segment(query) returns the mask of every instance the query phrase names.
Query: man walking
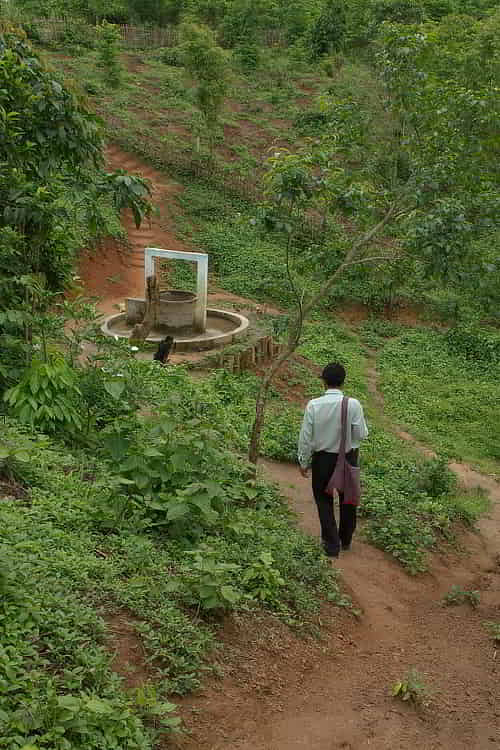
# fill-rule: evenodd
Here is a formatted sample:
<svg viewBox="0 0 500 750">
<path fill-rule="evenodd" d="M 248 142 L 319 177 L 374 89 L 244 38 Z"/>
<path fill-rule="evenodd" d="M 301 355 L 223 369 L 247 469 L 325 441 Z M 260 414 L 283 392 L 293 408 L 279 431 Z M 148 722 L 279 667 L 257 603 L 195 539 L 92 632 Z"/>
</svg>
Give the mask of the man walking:
<svg viewBox="0 0 500 750">
<path fill-rule="evenodd" d="M 346 371 L 340 363 L 332 363 L 325 367 L 321 376 L 325 386 L 325 395 L 312 400 L 307 404 L 299 437 L 298 456 L 301 475 L 307 478 L 310 465 L 312 469 L 312 490 L 317 505 L 323 546 L 326 554 L 332 558 L 338 557 L 340 549 L 349 550 L 356 523 L 356 506 L 344 502 L 344 495 L 339 492 L 340 518 L 338 531 L 334 513 L 333 498 L 324 492 L 336 465 L 341 439 L 341 408 L 344 395 L 341 389 L 345 381 Z M 349 397 L 347 410 L 346 459 L 353 466 L 358 466 L 360 442 L 369 435 L 360 401 Z"/>
</svg>

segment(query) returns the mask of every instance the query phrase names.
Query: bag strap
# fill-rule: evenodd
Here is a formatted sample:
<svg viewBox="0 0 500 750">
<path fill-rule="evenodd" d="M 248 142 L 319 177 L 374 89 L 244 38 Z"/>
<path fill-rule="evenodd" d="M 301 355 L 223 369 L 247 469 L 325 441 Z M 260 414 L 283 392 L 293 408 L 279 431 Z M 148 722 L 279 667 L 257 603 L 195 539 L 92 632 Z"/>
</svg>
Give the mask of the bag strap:
<svg viewBox="0 0 500 750">
<path fill-rule="evenodd" d="M 344 395 L 342 400 L 341 411 L 341 438 L 339 452 L 339 459 L 341 460 L 345 459 L 345 451 L 347 431 L 347 415 L 348 403 L 349 397 Z"/>
</svg>

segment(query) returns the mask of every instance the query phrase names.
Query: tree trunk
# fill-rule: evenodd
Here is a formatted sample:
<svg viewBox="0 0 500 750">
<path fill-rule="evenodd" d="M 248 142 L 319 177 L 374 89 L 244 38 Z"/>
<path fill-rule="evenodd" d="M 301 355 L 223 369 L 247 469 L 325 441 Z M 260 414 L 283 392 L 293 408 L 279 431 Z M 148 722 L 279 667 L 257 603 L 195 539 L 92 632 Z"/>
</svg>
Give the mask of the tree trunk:
<svg viewBox="0 0 500 750">
<path fill-rule="evenodd" d="M 250 439 L 248 456 L 250 463 L 257 464 L 259 453 L 261 431 L 264 423 L 265 412 L 270 386 L 275 375 L 296 349 L 300 341 L 303 323 L 309 314 L 326 295 L 345 268 L 352 264 L 362 247 L 368 243 L 385 225 L 395 211 L 396 204 L 393 204 L 380 222 L 362 236 L 354 243 L 342 262 L 333 273 L 322 285 L 318 292 L 303 307 L 299 307 L 296 317 L 291 324 L 288 336 L 288 341 L 284 349 L 273 363 L 262 380 L 256 399 L 256 411 Z"/>
<path fill-rule="evenodd" d="M 158 316 L 160 299 L 160 290 L 158 280 L 155 274 L 147 278 L 146 295 L 146 304 L 145 313 L 142 322 L 135 325 L 130 336 L 131 340 L 138 340 L 143 341 L 149 336 L 150 332 L 156 325 Z"/>
</svg>

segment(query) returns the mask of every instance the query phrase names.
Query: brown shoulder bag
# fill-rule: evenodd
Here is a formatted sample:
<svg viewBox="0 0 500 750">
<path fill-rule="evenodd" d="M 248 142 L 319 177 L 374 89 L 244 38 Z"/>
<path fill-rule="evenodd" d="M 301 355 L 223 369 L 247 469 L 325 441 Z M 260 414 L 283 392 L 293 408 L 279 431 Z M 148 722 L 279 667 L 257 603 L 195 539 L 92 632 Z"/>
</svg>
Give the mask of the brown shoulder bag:
<svg viewBox="0 0 500 750">
<path fill-rule="evenodd" d="M 344 503 L 358 505 L 361 497 L 360 470 L 359 466 L 352 466 L 347 460 L 345 451 L 347 430 L 347 423 L 348 397 L 344 396 L 342 401 L 341 410 L 341 439 L 339 452 L 335 468 L 331 477 L 325 489 L 326 493 L 333 497 L 335 490 L 344 494 Z"/>
</svg>

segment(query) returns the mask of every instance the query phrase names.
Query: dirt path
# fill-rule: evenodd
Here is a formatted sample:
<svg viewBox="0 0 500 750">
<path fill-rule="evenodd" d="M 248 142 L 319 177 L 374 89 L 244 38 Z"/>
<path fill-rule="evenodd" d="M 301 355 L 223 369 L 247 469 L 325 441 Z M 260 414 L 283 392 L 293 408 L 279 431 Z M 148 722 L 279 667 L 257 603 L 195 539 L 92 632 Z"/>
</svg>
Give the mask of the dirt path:
<svg viewBox="0 0 500 750">
<path fill-rule="evenodd" d="M 130 211 L 125 212 L 123 223 L 128 239 L 128 246 L 113 240 L 109 240 L 96 250 L 88 251 L 82 255 L 79 272 L 87 294 L 101 297 L 100 310 L 108 314 L 115 310 L 115 305 L 122 304 L 126 296 L 144 296 L 144 249 L 149 246 L 153 246 L 175 250 L 191 250 L 189 246 L 178 239 L 170 221 L 170 209 L 175 197 L 182 192 L 182 186 L 170 180 L 166 176 L 115 145 L 110 145 L 106 151 L 107 163 L 110 169 L 123 169 L 149 179 L 152 186 L 152 200 L 159 213 L 152 218 L 151 222 L 145 221 L 137 230 Z"/>
<path fill-rule="evenodd" d="M 363 613 L 358 622 L 348 616 L 332 623 L 324 613 L 323 640 L 315 646 L 283 633 L 277 648 L 264 626 L 260 632 L 240 630 L 236 640 L 239 644 L 239 659 L 221 683 L 211 683 L 202 694 L 183 704 L 184 715 L 194 734 L 179 745 L 184 749 L 225 750 L 408 750 L 486 750 L 500 747 L 500 671 L 494 648 L 483 627 L 484 620 L 500 619 L 500 569 L 496 547 L 491 539 L 469 532 L 462 540 L 470 554 L 461 554 L 451 549 L 433 558 L 428 575 L 410 578 L 395 561 L 362 540 L 358 532 L 352 551 L 343 555 L 339 562 L 344 584 Z M 265 460 L 262 467 L 266 476 L 279 484 L 304 530 L 318 537 L 319 527 L 308 481 L 302 479 L 295 466 Z M 414 666 L 434 695 L 430 708 L 419 712 L 390 698 L 388 689 Z M 476 611 L 466 606 L 443 607 L 440 600 L 453 584 L 481 590 L 481 603 Z"/>
<path fill-rule="evenodd" d="M 343 555 L 339 562 L 344 583 L 363 613 L 359 621 L 347 616 L 333 621 L 325 611 L 322 627 L 323 640 L 315 645 L 295 638 L 288 632 L 271 637 L 267 628 L 240 629 L 236 638 L 238 657 L 221 683 L 211 682 L 200 695 L 183 702 L 182 712 L 193 734 L 178 745 L 185 750 L 318 750 L 408 750 L 486 750 L 500 747 L 500 676 L 496 653 L 483 628 L 483 621 L 497 618 L 500 610 L 500 570 L 495 548 L 477 534 L 468 533 L 463 540 L 471 554 L 465 555 L 452 550 L 433 559 L 428 575 L 410 578 L 395 561 L 357 536 L 351 552 Z M 319 528 L 308 482 L 301 478 L 295 466 L 265 460 L 262 465 L 266 476 L 279 484 L 305 531 L 317 537 Z M 430 708 L 419 712 L 394 700 L 389 695 L 390 687 L 415 666 L 434 695 Z M 454 583 L 481 590 L 481 604 L 476 611 L 467 606 L 443 607 L 440 600 Z M 225 639 L 226 650 L 235 651 L 231 637 Z"/>
<path fill-rule="evenodd" d="M 421 750 L 486 750 L 500 747 L 500 669 L 495 648 L 485 632 L 484 621 L 500 619 L 500 562 L 498 538 L 500 526 L 500 484 L 462 464 L 451 466 L 466 487 L 481 486 L 493 499 L 492 513 L 480 523 L 480 533 L 465 533 L 461 543 L 467 554 L 451 549 L 433 556 L 428 574 L 410 578 L 392 558 L 366 543 L 358 532 L 351 552 L 343 554 L 339 562 L 343 583 L 363 613 L 358 623 L 348 619 L 328 625 L 325 619 L 323 630 L 324 640 L 318 650 L 289 641 L 287 656 L 269 647 L 263 637 L 257 650 L 250 636 L 247 658 L 218 686 L 210 686 L 202 697 L 189 702 L 190 708 L 203 713 L 202 724 L 196 712 L 192 738 L 181 747 L 225 750 L 377 750 L 417 748 Z M 319 535 L 319 525 L 308 481 L 301 478 L 295 466 L 271 461 L 262 461 L 263 473 L 278 484 L 297 516 L 299 525 L 314 537 Z M 390 698 L 389 688 L 414 666 L 434 696 L 430 708 L 419 712 Z M 474 611 L 469 606 L 442 607 L 441 600 L 454 584 L 481 591 L 481 605 Z M 248 663 L 264 684 L 264 696 L 248 688 Z M 378 390 L 375 368 L 368 374 L 369 388 L 378 407 L 383 410 L 383 399 Z M 433 453 L 401 430 L 400 438 L 410 441 L 429 455 Z M 282 680 L 277 686 L 273 675 L 277 669 Z"/>
</svg>

